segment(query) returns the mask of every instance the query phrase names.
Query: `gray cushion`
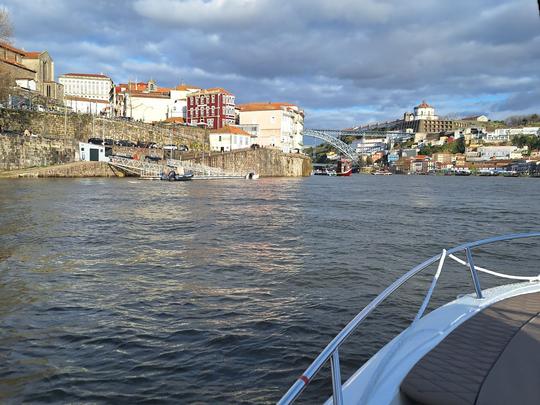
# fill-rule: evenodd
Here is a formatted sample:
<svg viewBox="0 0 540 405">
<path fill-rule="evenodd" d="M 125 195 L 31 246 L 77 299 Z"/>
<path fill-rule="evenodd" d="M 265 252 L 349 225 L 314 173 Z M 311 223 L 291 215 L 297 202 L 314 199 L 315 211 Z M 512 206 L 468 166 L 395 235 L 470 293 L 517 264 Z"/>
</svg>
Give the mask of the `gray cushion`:
<svg viewBox="0 0 540 405">
<path fill-rule="evenodd" d="M 499 302 L 482 311 L 460 325 L 415 365 L 401 384 L 401 390 L 411 402 L 422 404 L 461 404 L 529 403 L 540 404 L 540 334 L 539 330 L 540 326 L 540 293 L 516 296 Z"/>
</svg>

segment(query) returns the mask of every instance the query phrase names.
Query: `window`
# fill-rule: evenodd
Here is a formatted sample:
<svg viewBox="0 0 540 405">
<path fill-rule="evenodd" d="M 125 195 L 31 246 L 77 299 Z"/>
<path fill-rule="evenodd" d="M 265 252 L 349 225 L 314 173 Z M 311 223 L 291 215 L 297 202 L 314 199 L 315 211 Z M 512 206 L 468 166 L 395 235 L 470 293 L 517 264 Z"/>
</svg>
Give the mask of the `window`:
<svg viewBox="0 0 540 405">
<path fill-rule="evenodd" d="M 215 95 L 212 95 L 211 98 L 211 102 L 214 103 L 215 101 Z"/>
<path fill-rule="evenodd" d="M 218 140 L 219 140 L 220 143 L 222 140 L 222 136 L 220 135 Z"/>
</svg>

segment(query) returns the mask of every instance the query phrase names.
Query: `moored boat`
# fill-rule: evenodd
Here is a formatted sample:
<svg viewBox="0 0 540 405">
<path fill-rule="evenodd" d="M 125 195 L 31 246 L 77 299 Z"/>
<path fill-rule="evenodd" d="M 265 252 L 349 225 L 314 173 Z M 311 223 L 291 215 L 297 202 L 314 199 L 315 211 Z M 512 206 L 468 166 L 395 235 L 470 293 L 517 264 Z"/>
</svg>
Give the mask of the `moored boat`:
<svg viewBox="0 0 540 405">
<path fill-rule="evenodd" d="M 468 169 L 457 169 L 454 171 L 454 175 L 457 176 L 469 176 L 473 173 Z"/>
<path fill-rule="evenodd" d="M 167 181 L 191 181 L 193 178 L 193 174 L 192 172 L 188 172 L 183 174 L 178 174 L 173 170 L 172 170 L 167 174 L 163 174 L 160 176 L 160 180 Z"/>
<path fill-rule="evenodd" d="M 540 403 L 540 334 L 540 276 L 511 275 L 478 266 L 473 258 L 473 249 L 500 242 L 540 236 L 540 232 L 525 234 L 515 234 L 495 237 L 465 244 L 446 250 L 411 269 L 388 287 L 352 319 L 327 346 L 280 400 L 278 404 L 289 404 L 296 400 L 325 364 L 330 361 L 333 395 L 325 404 L 386 404 L 391 405 L 428 404 L 503 404 L 507 403 L 534 404 Z M 370 313 L 405 283 L 429 267 L 437 267 L 429 287 L 410 326 L 387 344 L 351 376 L 346 383 L 342 384 L 339 349 Z M 447 259 L 466 267 L 474 292 L 458 298 L 425 314 Z M 488 289 L 481 289 L 479 272 L 511 281 L 511 283 Z"/>
<path fill-rule="evenodd" d="M 336 173 L 337 176 L 351 176 L 352 174 L 352 162 L 347 159 L 343 158 L 339 160 L 338 160 L 337 164 Z"/>
</svg>

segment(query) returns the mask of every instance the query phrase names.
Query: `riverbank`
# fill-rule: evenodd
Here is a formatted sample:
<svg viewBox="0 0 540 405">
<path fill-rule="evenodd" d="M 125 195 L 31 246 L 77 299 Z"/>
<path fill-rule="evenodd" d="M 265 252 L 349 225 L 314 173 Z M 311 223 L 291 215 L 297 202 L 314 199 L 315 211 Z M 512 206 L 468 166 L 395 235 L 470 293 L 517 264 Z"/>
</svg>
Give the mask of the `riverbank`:
<svg viewBox="0 0 540 405">
<path fill-rule="evenodd" d="M 0 178 L 81 178 L 104 177 L 124 177 L 123 173 L 113 168 L 106 162 L 74 162 L 70 163 L 43 167 L 39 167 L 15 170 L 7 171 L 0 171 Z"/>
</svg>

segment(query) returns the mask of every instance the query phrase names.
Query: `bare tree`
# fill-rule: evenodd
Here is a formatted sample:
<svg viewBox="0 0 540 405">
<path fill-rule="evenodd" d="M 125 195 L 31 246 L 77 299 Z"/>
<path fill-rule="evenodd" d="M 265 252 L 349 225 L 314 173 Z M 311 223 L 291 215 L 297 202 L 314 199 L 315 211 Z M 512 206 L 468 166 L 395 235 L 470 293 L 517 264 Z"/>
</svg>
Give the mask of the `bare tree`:
<svg viewBox="0 0 540 405">
<path fill-rule="evenodd" d="M 3 42 L 9 42 L 12 34 L 12 25 L 9 16 L 9 14 L 6 8 L 0 8 L 0 41 Z"/>
<path fill-rule="evenodd" d="M 5 63 L 0 61 L 0 103 L 6 101 L 10 92 L 13 80 L 10 70 Z M 3 8 L 0 8 L 0 42 L 9 42 L 12 34 L 12 27 L 7 9 Z"/>
</svg>

